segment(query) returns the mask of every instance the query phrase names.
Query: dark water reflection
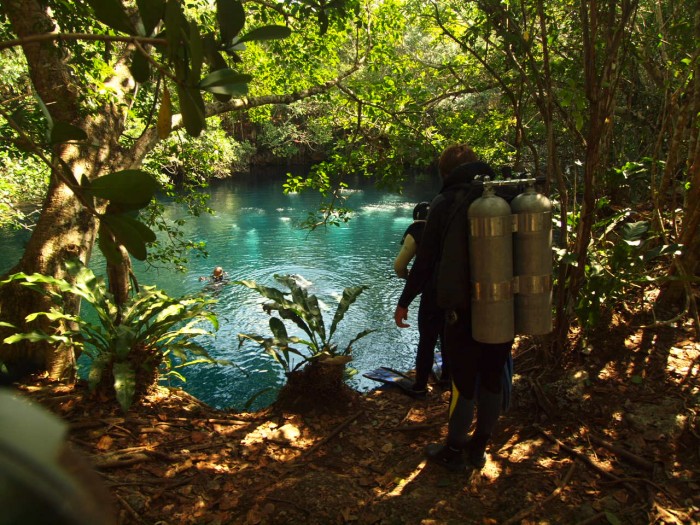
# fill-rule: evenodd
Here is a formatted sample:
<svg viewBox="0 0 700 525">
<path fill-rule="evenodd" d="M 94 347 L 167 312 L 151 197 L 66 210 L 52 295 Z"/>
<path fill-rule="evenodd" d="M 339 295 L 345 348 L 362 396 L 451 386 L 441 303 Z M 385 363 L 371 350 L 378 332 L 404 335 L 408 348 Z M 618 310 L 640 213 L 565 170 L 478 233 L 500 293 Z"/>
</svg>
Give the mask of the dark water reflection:
<svg viewBox="0 0 700 525">
<path fill-rule="evenodd" d="M 410 222 L 413 207 L 419 200 L 430 200 L 438 188 L 437 178 L 424 176 L 409 182 L 401 195 L 379 190 L 365 180 L 357 181 L 346 193 L 348 207 L 354 210 L 353 219 L 346 225 L 310 232 L 297 226 L 320 201 L 318 194 L 283 195 L 282 178 L 249 176 L 215 183 L 209 189 L 211 196 L 210 205 L 216 212 L 216 216 L 204 216 L 189 221 L 184 228 L 188 238 L 206 241 L 210 258 L 192 260 L 187 274 L 136 267 L 139 282 L 158 285 L 172 295 L 202 291 L 203 287 L 219 300 L 215 308 L 220 320 L 220 328 L 215 339 L 206 344 L 212 356 L 233 361 L 237 366 L 196 366 L 182 369 L 187 381 L 183 386 L 187 391 L 215 407 L 241 409 L 255 393 L 270 387 L 270 391 L 257 397 L 251 408 L 266 406 L 275 399 L 276 391 L 283 382 L 282 370 L 269 357 L 253 346 L 238 347 L 237 333 L 246 332 L 269 336 L 268 317 L 261 309 L 259 296 L 248 288 L 227 284 L 213 287 L 199 281 L 200 276 L 210 275 L 213 266 L 222 265 L 232 279 L 251 279 L 270 286 L 280 287 L 273 278 L 273 274 L 297 274 L 308 282 L 308 291 L 320 297 L 328 325 L 344 287 L 362 284 L 370 286 L 350 309 L 337 331 L 335 340 L 341 344 L 368 327 L 378 330 L 354 344 L 352 366 L 359 371 L 350 381 L 353 387 L 364 392 L 377 384 L 362 377 L 362 373 L 380 366 L 408 369 L 412 367 L 417 339 L 416 319 L 417 301 L 410 310 L 411 329 L 400 330 L 393 325 L 393 311 L 404 282 L 393 276 L 393 263 L 401 236 Z M 22 240 L 5 234 L 0 244 L 1 253 L 11 255 L 1 261 L 2 270 L 9 268 L 20 254 Z M 180 206 L 168 203 L 165 211 L 172 220 L 185 214 Z M 104 273 L 104 263 L 98 253 L 91 265 L 97 274 Z"/>
</svg>

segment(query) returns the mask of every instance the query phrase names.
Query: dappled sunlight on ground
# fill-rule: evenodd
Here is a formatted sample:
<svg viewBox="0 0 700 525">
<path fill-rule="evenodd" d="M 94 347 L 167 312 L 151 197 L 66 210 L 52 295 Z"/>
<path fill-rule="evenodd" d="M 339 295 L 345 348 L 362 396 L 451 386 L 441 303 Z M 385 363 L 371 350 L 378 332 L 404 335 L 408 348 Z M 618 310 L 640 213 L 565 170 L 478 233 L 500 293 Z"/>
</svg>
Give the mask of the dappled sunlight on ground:
<svg viewBox="0 0 700 525">
<path fill-rule="evenodd" d="M 178 389 L 158 388 L 125 415 L 112 402 L 88 393 L 83 384 L 71 389 L 38 381 L 22 390 L 70 423 L 70 442 L 90 460 L 114 498 L 118 523 L 253 525 L 303 523 L 318 525 L 349 523 L 361 525 L 524 524 L 666 523 L 673 524 L 699 522 L 700 513 L 697 345 L 682 334 L 662 331 L 658 334 L 624 334 L 590 342 L 591 354 L 571 360 L 568 370 L 541 366 L 541 355 L 528 341 L 522 354 L 516 353 L 512 406 L 501 419 L 483 470 L 452 474 L 424 460 L 424 445 L 444 440 L 449 394 L 432 385 L 427 400 L 415 400 L 393 390 L 375 390 L 331 411 L 314 410 L 298 413 L 273 407 L 253 413 L 214 410 Z M 637 352 L 654 340 L 654 352 L 645 355 L 650 373 L 633 380 L 639 373 Z M 640 344 L 626 348 L 629 355 L 615 358 L 626 339 Z"/>
</svg>

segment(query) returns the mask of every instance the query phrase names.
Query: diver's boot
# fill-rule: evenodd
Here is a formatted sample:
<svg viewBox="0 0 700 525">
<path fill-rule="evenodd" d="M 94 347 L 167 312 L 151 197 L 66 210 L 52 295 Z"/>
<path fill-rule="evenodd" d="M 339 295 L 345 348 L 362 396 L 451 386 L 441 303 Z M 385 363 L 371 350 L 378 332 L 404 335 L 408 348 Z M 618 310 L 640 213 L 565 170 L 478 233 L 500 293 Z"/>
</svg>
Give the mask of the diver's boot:
<svg viewBox="0 0 700 525">
<path fill-rule="evenodd" d="M 485 452 L 489 437 L 481 435 L 474 435 L 467 445 L 466 449 L 468 462 L 476 469 L 480 470 L 485 466 L 487 458 Z"/>
<path fill-rule="evenodd" d="M 425 447 L 425 456 L 429 461 L 441 466 L 446 469 L 454 472 L 458 472 L 466 470 L 466 463 L 464 459 L 462 450 L 453 448 L 447 445 L 443 445 L 438 443 L 431 443 Z"/>
</svg>

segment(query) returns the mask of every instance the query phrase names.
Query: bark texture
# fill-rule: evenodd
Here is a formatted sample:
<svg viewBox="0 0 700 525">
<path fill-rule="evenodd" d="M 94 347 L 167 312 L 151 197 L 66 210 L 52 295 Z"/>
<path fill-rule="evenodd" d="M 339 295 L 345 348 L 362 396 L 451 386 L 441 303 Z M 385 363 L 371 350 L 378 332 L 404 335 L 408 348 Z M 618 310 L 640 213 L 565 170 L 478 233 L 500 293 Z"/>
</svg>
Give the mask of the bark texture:
<svg viewBox="0 0 700 525">
<path fill-rule="evenodd" d="M 21 260 L 10 272 L 39 273 L 60 278 L 66 278 L 63 263 L 71 257 L 88 263 L 96 235 L 97 221 L 82 205 L 69 187 L 85 177 L 90 179 L 129 165 L 128 158 L 117 141 L 123 126 L 123 98 L 128 95 L 129 82 L 125 67 L 117 63 L 111 84 L 118 94 L 95 113 L 80 112 L 79 96 L 91 88 L 71 70 L 67 53 L 52 41 L 26 43 L 23 48 L 36 94 L 46 106 L 53 120 L 69 123 L 84 130 L 90 138 L 82 144 L 60 145 L 43 155 L 52 162 L 50 186 L 38 221 Z M 21 343 L 10 345 L 0 345 L 0 359 L 14 375 L 36 370 L 45 370 L 55 379 L 71 379 L 76 358 L 73 349 L 38 343 Z M 0 314 L 4 320 L 26 330 L 47 329 L 46 322 L 37 320 L 30 326 L 23 321 L 28 313 L 50 310 L 52 304 L 48 298 L 17 285 L 8 285 L 0 288 Z M 54 31 L 56 26 L 44 4 L 36 0 L 5 0 L 2 6 L 18 38 Z M 79 312 L 79 301 L 68 297 L 68 312 Z M 3 328 L 0 332 L 0 341 L 11 333 Z"/>
</svg>

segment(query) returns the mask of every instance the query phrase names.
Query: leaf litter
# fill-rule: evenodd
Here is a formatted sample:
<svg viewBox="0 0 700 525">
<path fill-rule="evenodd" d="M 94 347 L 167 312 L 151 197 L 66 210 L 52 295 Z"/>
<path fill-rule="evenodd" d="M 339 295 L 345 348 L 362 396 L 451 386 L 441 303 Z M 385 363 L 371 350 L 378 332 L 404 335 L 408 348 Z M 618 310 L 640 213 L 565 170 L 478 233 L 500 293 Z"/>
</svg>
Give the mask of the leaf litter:
<svg viewBox="0 0 700 525">
<path fill-rule="evenodd" d="M 620 322 L 597 341 L 588 341 L 592 352 L 545 366 L 542 351 L 531 341 L 521 341 L 516 349 L 512 407 L 502 416 L 483 471 L 453 474 L 425 462 L 422 451 L 427 443 L 444 440 L 449 393 L 434 385 L 425 400 L 414 400 L 396 390 L 382 389 L 358 395 L 343 409 L 311 409 L 299 414 L 274 405 L 252 414 L 213 409 L 180 389 L 157 387 L 125 414 L 118 406 L 88 392 L 83 382 L 68 388 L 40 378 L 17 388 L 70 423 L 69 443 L 88 461 L 105 489 L 115 524 L 201 524 L 220 525 L 297 524 L 503 524 L 700 523 L 700 431 L 697 357 L 700 347 L 684 329 L 655 328 L 654 337 Z"/>
</svg>

